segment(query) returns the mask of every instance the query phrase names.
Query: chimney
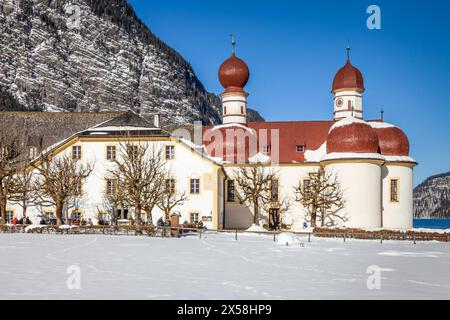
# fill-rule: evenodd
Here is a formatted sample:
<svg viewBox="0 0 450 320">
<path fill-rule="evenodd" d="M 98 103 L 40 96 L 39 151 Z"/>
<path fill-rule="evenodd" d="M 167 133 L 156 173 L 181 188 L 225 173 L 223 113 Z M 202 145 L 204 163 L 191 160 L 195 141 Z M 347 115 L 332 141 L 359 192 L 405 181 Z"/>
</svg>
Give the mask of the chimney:
<svg viewBox="0 0 450 320">
<path fill-rule="evenodd" d="M 156 128 L 160 128 L 160 116 L 159 114 L 155 114 L 154 117 L 154 125 Z"/>
</svg>

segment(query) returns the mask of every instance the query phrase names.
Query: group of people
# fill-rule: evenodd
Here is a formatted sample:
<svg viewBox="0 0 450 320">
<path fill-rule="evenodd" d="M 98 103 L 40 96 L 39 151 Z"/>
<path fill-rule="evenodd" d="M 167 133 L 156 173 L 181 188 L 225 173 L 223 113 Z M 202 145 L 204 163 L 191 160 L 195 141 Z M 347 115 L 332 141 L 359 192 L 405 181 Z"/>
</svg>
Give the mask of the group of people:
<svg viewBox="0 0 450 320">
<path fill-rule="evenodd" d="M 90 217 L 88 220 L 84 219 L 84 217 L 81 221 L 72 221 L 69 224 L 85 226 L 93 226 L 94 224 Z M 40 221 L 40 225 L 56 225 L 57 220 L 55 219 L 45 219 L 43 216 Z M 30 223 L 31 225 L 31 222 Z"/>
<path fill-rule="evenodd" d="M 20 218 L 22 219 L 17 219 L 17 217 L 14 217 L 12 221 L 10 222 L 14 225 L 31 225 L 32 223 L 30 219 L 28 218 L 30 217 Z"/>
</svg>

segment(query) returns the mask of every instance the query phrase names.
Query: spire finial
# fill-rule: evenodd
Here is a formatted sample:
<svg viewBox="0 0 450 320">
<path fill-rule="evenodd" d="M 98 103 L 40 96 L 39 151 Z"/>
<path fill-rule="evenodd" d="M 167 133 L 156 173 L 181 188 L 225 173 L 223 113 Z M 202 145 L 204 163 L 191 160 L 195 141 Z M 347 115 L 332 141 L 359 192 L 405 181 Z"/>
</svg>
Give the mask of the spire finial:
<svg viewBox="0 0 450 320">
<path fill-rule="evenodd" d="M 350 48 L 350 43 L 348 40 L 347 49 L 346 47 L 347 53 L 347 58 L 349 61 L 350 57 L 350 53 L 351 47 Z"/>
<path fill-rule="evenodd" d="M 232 54 L 234 55 L 235 53 L 235 47 L 236 45 L 235 36 L 233 32 L 231 35 Z"/>
<path fill-rule="evenodd" d="M 384 122 L 384 112 L 385 112 L 382 106 L 380 110 L 381 117 L 381 121 Z"/>
</svg>

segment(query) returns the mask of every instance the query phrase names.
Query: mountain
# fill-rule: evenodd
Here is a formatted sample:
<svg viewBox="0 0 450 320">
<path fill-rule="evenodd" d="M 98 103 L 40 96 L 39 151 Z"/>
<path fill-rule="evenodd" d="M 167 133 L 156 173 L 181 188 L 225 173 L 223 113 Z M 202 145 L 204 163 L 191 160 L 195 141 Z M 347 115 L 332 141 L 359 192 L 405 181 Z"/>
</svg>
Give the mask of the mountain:
<svg viewBox="0 0 450 320">
<path fill-rule="evenodd" d="M 417 218 L 450 218 L 450 172 L 439 174 L 440 175 L 431 176 L 414 189 L 414 216 Z"/>
<path fill-rule="evenodd" d="M 0 91 L 9 104 L 0 108 L 10 110 L 75 111 L 117 111 L 132 110 L 144 116 L 154 113 L 160 113 L 163 124 L 185 124 L 199 119 L 208 124 L 220 123 L 220 101 L 216 95 L 207 92 L 196 76 L 191 66 L 181 55 L 158 38 L 142 23 L 126 0 L 1 0 L 0 5 Z M 258 118 L 257 113 L 250 111 L 252 117 Z"/>
</svg>

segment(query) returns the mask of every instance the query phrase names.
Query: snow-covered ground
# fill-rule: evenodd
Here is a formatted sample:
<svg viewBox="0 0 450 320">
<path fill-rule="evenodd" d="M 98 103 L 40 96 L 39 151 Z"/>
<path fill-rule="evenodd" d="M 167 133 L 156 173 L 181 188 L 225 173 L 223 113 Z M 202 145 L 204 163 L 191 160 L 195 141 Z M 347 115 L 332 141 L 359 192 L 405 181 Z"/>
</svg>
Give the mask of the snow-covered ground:
<svg viewBox="0 0 450 320">
<path fill-rule="evenodd" d="M 234 234 L 204 234 L 201 240 L 195 235 L 177 239 L 167 239 L 129 236 L 5 234 L 0 234 L 0 299 L 7 299 L 251 299 L 385 299 L 450 298 L 450 244 L 431 242 L 414 244 L 410 242 L 387 241 L 382 244 L 376 241 L 327 239 L 312 238 L 311 244 L 301 238 L 303 245 L 288 235 L 284 235 L 283 241 L 274 242 L 271 236 L 251 235 L 239 236 L 238 241 L 234 241 Z M 381 276 L 380 289 L 369 290 L 367 284 L 368 276 L 370 288 L 376 287 L 378 271 Z M 76 287 L 80 279 L 81 289 L 68 289 Z M 286 247 L 285 240 L 293 244 Z"/>
</svg>

